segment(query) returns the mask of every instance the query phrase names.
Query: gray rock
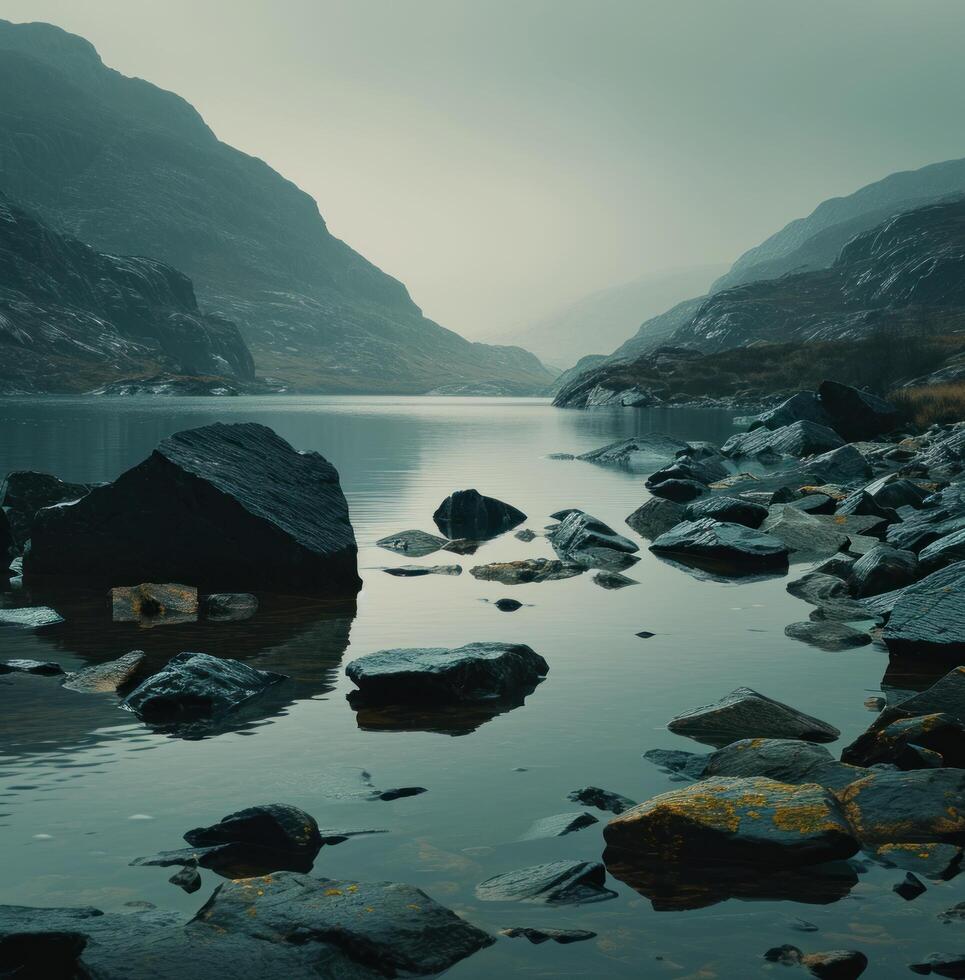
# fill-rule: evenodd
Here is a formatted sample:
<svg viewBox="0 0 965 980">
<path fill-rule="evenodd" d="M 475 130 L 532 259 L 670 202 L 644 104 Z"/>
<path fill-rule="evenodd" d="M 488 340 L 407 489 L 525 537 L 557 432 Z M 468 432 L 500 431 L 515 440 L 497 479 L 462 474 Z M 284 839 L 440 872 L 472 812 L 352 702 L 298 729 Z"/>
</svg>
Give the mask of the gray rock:
<svg viewBox="0 0 965 980">
<path fill-rule="evenodd" d="M 777 429 L 801 421 L 810 421 L 826 427 L 831 427 L 831 418 L 824 409 L 817 394 L 810 391 L 800 391 L 774 408 L 757 416 L 751 424 L 751 428 L 763 427 L 769 429 Z"/>
<path fill-rule="evenodd" d="M 960 659 L 965 645 L 965 562 L 960 562 L 937 571 L 904 589 L 895 602 L 882 636 L 890 652 L 894 654 L 918 654 Z"/>
<path fill-rule="evenodd" d="M 584 904 L 602 901 L 616 897 L 616 893 L 605 887 L 606 872 L 603 864 L 579 861 L 564 860 L 515 870 L 489 878 L 476 886 L 475 893 L 479 900 L 504 902 L 519 901 L 552 905 Z"/>
<path fill-rule="evenodd" d="M 610 820 L 603 833 L 609 848 L 630 853 L 660 865 L 680 864 L 701 867 L 723 864 L 749 865 L 771 869 L 817 864 L 851 857 L 859 846 L 833 794 L 813 783 L 794 786 L 762 777 L 734 778 L 715 777 L 664 793 Z"/>
<path fill-rule="evenodd" d="M 785 635 L 828 651 L 839 651 L 863 646 L 871 643 L 871 636 L 867 633 L 853 628 L 841 621 L 806 621 L 789 624 L 785 629 Z"/>
<path fill-rule="evenodd" d="M 710 518 L 719 522 L 738 524 L 754 529 L 758 529 L 769 514 L 766 507 L 741 498 L 726 496 L 714 496 L 690 504 L 685 510 L 682 519 L 689 520 L 698 520 L 704 518 Z"/>
<path fill-rule="evenodd" d="M 865 493 L 879 506 L 896 510 L 903 507 L 920 508 L 929 494 L 916 484 L 907 479 L 900 478 L 895 474 L 891 473 L 883 476 L 869 484 L 864 489 Z"/>
<path fill-rule="evenodd" d="M 512 612 L 517 610 L 522 607 L 523 604 L 517 600 L 510 598 L 501 598 L 494 603 L 498 610 L 505 612 Z"/>
<path fill-rule="evenodd" d="M 666 500 L 661 497 L 652 497 L 646 503 L 641 505 L 627 518 L 627 524 L 643 538 L 647 538 L 651 541 L 681 522 L 684 518 L 686 508 L 672 500 Z"/>
<path fill-rule="evenodd" d="M 781 540 L 739 524 L 719 523 L 707 517 L 696 521 L 683 522 L 657 538 L 650 547 L 651 551 L 687 562 L 736 571 L 781 568 L 786 566 L 788 550 Z"/>
<path fill-rule="evenodd" d="M 626 797 L 595 787 L 590 786 L 574 791 L 567 795 L 569 800 L 617 814 L 636 805 L 636 802 Z"/>
<path fill-rule="evenodd" d="M 382 538 L 376 542 L 377 546 L 413 557 L 424 557 L 440 549 L 447 543 L 447 539 L 419 530 L 414 529 L 404 531 Z"/>
<path fill-rule="evenodd" d="M 944 843 L 919 843 L 887 844 L 869 848 L 869 855 L 887 867 L 894 867 L 920 874 L 932 880 L 948 880 L 956 876 L 961 870 L 963 852 L 960 846 Z"/>
<path fill-rule="evenodd" d="M 950 978 L 960 978 L 965 977 L 965 953 L 947 953 L 942 952 L 931 954 L 923 961 L 908 965 L 911 971 L 920 975 L 934 974 L 938 976 Z"/>
<path fill-rule="evenodd" d="M 899 550 L 885 544 L 881 544 L 864 554 L 855 562 L 848 580 L 849 589 L 856 598 L 863 598 L 902 588 L 914 580 L 918 570 L 918 560 L 913 552 Z"/>
<path fill-rule="evenodd" d="M 815 571 L 807 573 L 799 579 L 789 582 L 786 587 L 788 593 L 813 605 L 823 605 L 831 601 L 849 598 L 849 592 L 846 583 L 836 576 Z"/>
<path fill-rule="evenodd" d="M 678 454 L 674 462 L 667 466 L 652 473 L 645 481 L 647 487 L 651 489 L 656 486 L 671 480 L 688 481 L 707 486 L 727 477 L 731 473 L 723 461 L 723 457 L 709 456 L 700 457 Z"/>
<path fill-rule="evenodd" d="M 114 660 L 91 666 L 70 674 L 64 684 L 65 688 L 82 693 L 114 693 L 132 683 L 142 671 L 147 656 L 143 651 L 135 650 Z"/>
<path fill-rule="evenodd" d="M 965 528 L 943 536 L 931 542 L 920 551 L 919 558 L 921 573 L 926 575 L 952 564 L 965 561 Z"/>
<path fill-rule="evenodd" d="M 687 752 L 682 750 L 649 749 L 644 753 L 643 757 L 666 773 L 685 779 L 695 780 L 703 778 L 707 760 L 710 755 Z"/>
<path fill-rule="evenodd" d="M 635 580 L 628 577 L 617 572 L 603 571 L 599 571 L 593 577 L 593 582 L 603 588 L 610 590 L 615 590 L 639 583 Z"/>
<path fill-rule="evenodd" d="M 841 789 L 867 774 L 866 768 L 837 761 L 824 746 L 795 739 L 748 738 L 736 741 L 710 754 L 705 760 L 702 777 L 718 776 L 737 777 L 761 776 L 792 785 L 815 783 L 831 790 Z"/>
<path fill-rule="evenodd" d="M 455 649 L 433 648 L 392 649 L 366 655 L 350 663 L 345 673 L 360 688 L 354 698 L 375 703 L 427 702 L 431 703 L 470 702 L 508 696 L 518 691 L 534 687 L 549 669 L 545 660 L 524 644 L 485 642 L 469 644 Z"/>
<path fill-rule="evenodd" d="M 826 426 L 807 420 L 800 420 L 776 429 L 761 427 L 730 437 L 721 448 L 722 452 L 735 458 L 755 456 L 763 452 L 769 452 L 800 457 L 828 452 L 844 445 L 844 440 L 834 431 Z"/>
<path fill-rule="evenodd" d="M 867 460 L 857 449 L 850 445 L 846 445 L 812 458 L 802 464 L 799 471 L 802 483 L 812 484 L 838 484 L 845 485 L 870 478 L 872 472 Z"/>
<path fill-rule="evenodd" d="M 57 662 L 45 661 L 39 661 L 28 659 L 13 659 L 0 663 L 0 674 L 11 673 L 22 673 L 46 676 L 56 676 L 64 674 L 62 667 Z"/>
<path fill-rule="evenodd" d="M 844 623 L 868 621 L 881 622 L 881 616 L 869 608 L 865 603 L 845 598 L 836 598 L 821 602 L 811 611 L 809 618 L 815 622 L 831 622 Z"/>
<path fill-rule="evenodd" d="M 416 565 L 404 565 L 382 568 L 385 573 L 397 577 L 420 577 L 430 575 L 456 576 L 462 574 L 462 567 L 458 565 L 436 565 L 432 566 Z"/>
<path fill-rule="evenodd" d="M 834 512 L 836 501 L 828 495 L 823 493 L 809 493 L 793 501 L 788 501 L 791 505 L 807 513 L 820 514 L 829 514 Z"/>
<path fill-rule="evenodd" d="M 761 531 L 781 541 L 789 551 L 802 555 L 812 555 L 821 556 L 834 554 L 846 548 L 848 543 L 848 536 L 844 529 L 828 523 L 819 515 L 810 514 L 790 505 L 782 504 L 771 505 L 768 516 L 761 525 Z"/>
<path fill-rule="evenodd" d="M 198 592 L 195 587 L 176 583 L 143 583 L 138 585 L 114 587 L 110 591 L 112 618 L 114 622 L 138 622 L 144 625 L 155 625 L 167 622 L 176 623 L 196 620 L 198 612 Z"/>
<path fill-rule="evenodd" d="M 470 574 L 475 578 L 486 581 L 495 581 L 508 585 L 514 585 L 552 581 L 574 577 L 586 571 L 586 566 L 575 562 L 541 558 L 514 561 L 475 566 L 470 569 Z"/>
<path fill-rule="evenodd" d="M 598 449 L 579 455 L 578 459 L 603 465 L 621 466 L 632 470 L 653 469 L 654 465 L 673 458 L 679 450 L 687 448 L 687 443 L 659 433 L 648 434 L 614 442 Z"/>
<path fill-rule="evenodd" d="M 595 938 L 597 934 L 591 931 L 575 929 L 565 929 L 518 927 L 511 927 L 500 930 L 500 934 L 510 938 L 527 938 L 530 943 L 538 945 L 548 941 L 552 941 L 561 944 L 569 944 L 589 940 Z"/>
<path fill-rule="evenodd" d="M 839 730 L 829 724 L 745 687 L 740 687 L 715 703 L 696 708 L 674 717 L 668 725 L 669 730 L 707 744 L 722 746 L 741 738 L 791 738 L 817 742 L 831 742 L 841 736 Z"/>
<path fill-rule="evenodd" d="M 82 581 L 88 586 L 110 587 L 119 582 L 188 582 L 203 589 L 264 589 L 296 595 L 315 594 L 353 598 L 362 585 L 357 572 L 357 545 L 336 469 L 316 452 L 298 452 L 269 428 L 254 423 L 214 424 L 178 433 L 162 441 L 148 459 L 70 505 L 47 508 L 37 514 L 24 567 L 25 580 L 50 578 Z"/>
<path fill-rule="evenodd" d="M 204 598 L 204 609 L 205 615 L 208 620 L 220 622 L 239 621 L 249 619 L 258 611 L 258 598 L 250 593 L 213 593 Z"/>
<path fill-rule="evenodd" d="M 6 626 L 27 629 L 35 629 L 63 622 L 63 619 L 53 608 L 42 606 L 40 607 L 14 608 L 0 608 L 0 627 Z"/>
<path fill-rule="evenodd" d="M 515 507 L 495 498 L 484 496 L 473 488 L 454 492 L 440 504 L 433 516 L 434 521 L 441 532 L 451 538 L 467 538 L 473 540 L 485 540 L 511 529 L 524 521 L 527 516 Z"/>
<path fill-rule="evenodd" d="M 256 669 L 238 661 L 218 658 L 206 654 L 186 652 L 173 657 L 164 668 L 143 682 L 123 700 L 123 706 L 149 724 L 177 729 L 188 727 L 195 723 L 215 722 L 286 678 L 281 674 Z"/>
<path fill-rule="evenodd" d="M 535 821 L 528 830 L 520 839 L 524 841 L 566 836 L 590 826 L 599 822 L 597 818 L 591 814 L 584 811 L 580 812 L 558 814 Z"/>
</svg>

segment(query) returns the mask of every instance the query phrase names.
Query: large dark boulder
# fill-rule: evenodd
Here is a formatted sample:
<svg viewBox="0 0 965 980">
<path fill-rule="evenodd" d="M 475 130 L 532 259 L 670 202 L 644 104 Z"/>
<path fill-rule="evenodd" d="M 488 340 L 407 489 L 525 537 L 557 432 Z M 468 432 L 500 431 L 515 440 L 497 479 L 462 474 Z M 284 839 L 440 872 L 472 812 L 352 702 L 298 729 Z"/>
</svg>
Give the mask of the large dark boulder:
<svg viewBox="0 0 965 980">
<path fill-rule="evenodd" d="M 925 842 L 938 841 L 961 843 L 965 838 L 965 809 L 961 808 L 965 795 L 965 770 L 953 768 L 936 768 L 911 771 L 882 770 L 873 772 L 837 793 L 847 818 L 862 842 L 877 843 Z"/>
<path fill-rule="evenodd" d="M 742 738 L 790 738 L 816 742 L 832 742 L 840 736 L 839 730 L 829 724 L 743 686 L 714 703 L 696 708 L 676 716 L 668 725 L 669 730 L 711 745 L 723 746 Z"/>
<path fill-rule="evenodd" d="M 725 478 L 729 475 L 728 469 L 716 458 L 698 458 L 686 456 L 678 456 L 673 463 L 651 474 L 646 481 L 646 486 L 650 488 L 671 480 L 691 481 L 707 486 Z"/>
<path fill-rule="evenodd" d="M 626 519 L 626 524 L 643 537 L 652 540 L 658 537 L 685 519 L 686 508 L 681 504 L 665 498 L 657 497 L 652 497 L 633 512 Z"/>
<path fill-rule="evenodd" d="M 725 571 L 742 572 L 787 567 L 788 549 L 783 542 L 772 536 L 739 524 L 717 522 L 709 517 L 693 521 L 685 521 L 659 536 L 650 546 L 650 551 L 686 562 Z"/>
<path fill-rule="evenodd" d="M 826 380 L 819 387 L 819 396 L 822 407 L 831 418 L 833 428 L 845 439 L 850 442 L 870 439 L 893 430 L 903 422 L 903 416 L 899 409 L 889 402 L 872 394 L 838 382 Z"/>
<path fill-rule="evenodd" d="M 556 527 L 548 531 L 546 535 L 557 553 L 561 558 L 574 560 L 583 563 L 592 563 L 595 549 L 605 549 L 630 554 L 639 550 L 639 545 L 618 533 L 599 519 L 579 510 L 571 513 Z"/>
<path fill-rule="evenodd" d="M 184 652 L 172 658 L 164 668 L 144 681 L 125 698 L 123 705 L 149 724 L 165 727 L 191 726 L 197 723 L 215 722 L 265 691 L 274 684 L 286 679 L 285 675 L 256 669 L 238 661 L 218 658 L 202 653 Z"/>
<path fill-rule="evenodd" d="M 6 512 L 17 548 L 22 551 L 26 543 L 30 539 L 35 515 L 40 509 L 76 500 L 86 495 L 91 489 L 91 485 L 67 483 L 50 474 L 31 471 L 16 471 L 8 474 L 0 486 L 0 507 Z"/>
<path fill-rule="evenodd" d="M 882 636 L 890 652 L 897 654 L 911 654 L 960 659 L 965 648 L 965 562 L 959 562 L 939 570 L 899 592 Z"/>
<path fill-rule="evenodd" d="M 649 486 L 650 492 L 656 497 L 679 503 L 685 503 L 694 500 L 704 494 L 708 489 L 707 485 L 692 479 L 685 479 L 670 478 Z"/>
<path fill-rule="evenodd" d="M 336 469 L 317 452 L 298 452 L 269 428 L 255 423 L 214 424 L 176 434 L 164 440 L 148 458 L 106 486 L 96 488 L 72 506 L 48 508 L 37 515 L 24 565 L 25 579 L 67 579 L 107 587 L 130 581 L 183 581 L 208 591 L 253 588 L 282 593 L 354 596 L 361 586 L 357 571 L 357 545 Z"/>
<path fill-rule="evenodd" d="M 896 549 L 886 544 L 882 544 L 874 547 L 863 555 L 855 562 L 847 582 L 853 596 L 863 598 L 902 588 L 910 583 L 916 578 L 918 570 L 918 560 L 913 552 Z"/>
<path fill-rule="evenodd" d="M 511 529 L 526 520 L 526 515 L 516 508 L 495 498 L 484 496 L 473 488 L 454 492 L 442 502 L 435 512 L 433 518 L 439 530 L 450 538 L 464 538 L 472 540 L 488 539 Z"/>
<path fill-rule="evenodd" d="M 527 645 L 492 642 L 471 643 L 455 649 L 433 648 L 390 649 L 369 654 L 349 663 L 345 673 L 360 688 L 353 699 L 370 703 L 433 703 L 472 702 L 509 696 L 521 690 L 532 689 L 550 670 L 545 660 Z"/>
<path fill-rule="evenodd" d="M 776 504 L 771 506 L 767 517 L 759 527 L 762 532 L 781 541 L 788 550 L 802 556 L 829 556 L 847 547 L 849 538 L 844 528 L 826 520 L 825 516 L 808 513 L 788 504 Z"/>
<path fill-rule="evenodd" d="M 751 865 L 769 869 L 808 865 L 848 858 L 858 851 L 858 843 L 833 794 L 816 784 L 792 785 L 761 777 L 735 778 L 714 777 L 658 796 L 611 819 L 603 833 L 609 849 L 626 851 L 657 863 L 710 866 L 721 864 Z"/>
</svg>

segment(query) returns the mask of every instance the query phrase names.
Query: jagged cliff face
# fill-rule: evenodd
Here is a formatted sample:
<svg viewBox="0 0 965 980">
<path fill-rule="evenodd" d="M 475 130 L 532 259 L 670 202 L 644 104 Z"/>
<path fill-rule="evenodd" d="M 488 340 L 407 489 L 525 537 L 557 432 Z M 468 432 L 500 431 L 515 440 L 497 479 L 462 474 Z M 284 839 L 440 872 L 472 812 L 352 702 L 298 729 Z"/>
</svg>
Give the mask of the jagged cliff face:
<svg viewBox="0 0 965 980">
<path fill-rule="evenodd" d="M 688 316 L 666 339 L 676 348 L 707 356 L 760 344 L 802 346 L 841 341 L 857 342 L 879 335 L 900 354 L 901 335 L 953 333 L 965 327 L 965 197 L 919 208 L 890 218 L 849 241 L 830 268 L 749 283 L 719 292 L 687 310 Z M 623 357 L 614 356 L 562 386 L 555 402 L 561 405 L 584 405 L 605 398 L 607 391 L 627 391 L 639 382 L 650 391 L 660 373 L 658 350 L 648 353 L 627 349 Z M 753 353 L 746 350 L 749 360 L 740 367 L 745 376 Z"/>
<path fill-rule="evenodd" d="M 110 253 L 150 255 L 184 271 L 194 282 L 200 304 L 237 322 L 254 354 L 258 373 L 279 377 L 304 390 L 420 392 L 445 384 L 500 381 L 510 390 L 533 391 L 552 379 L 536 358 L 518 348 L 473 344 L 423 317 L 403 286 L 330 234 L 312 199 L 264 163 L 220 142 L 193 108 L 178 96 L 106 68 L 89 42 L 45 24 L 14 25 L 0 20 L 0 168 L 8 195 L 40 213 L 54 226 Z"/>
<path fill-rule="evenodd" d="M 252 357 L 233 322 L 199 312 L 191 282 L 183 274 L 153 259 L 105 255 L 80 242 L 59 234 L 0 195 L 0 392 L 85 391 L 100 382 L 161 371 L 190 375 L 212 375 L 250 381 L 255 375 Z"/>
</svg>

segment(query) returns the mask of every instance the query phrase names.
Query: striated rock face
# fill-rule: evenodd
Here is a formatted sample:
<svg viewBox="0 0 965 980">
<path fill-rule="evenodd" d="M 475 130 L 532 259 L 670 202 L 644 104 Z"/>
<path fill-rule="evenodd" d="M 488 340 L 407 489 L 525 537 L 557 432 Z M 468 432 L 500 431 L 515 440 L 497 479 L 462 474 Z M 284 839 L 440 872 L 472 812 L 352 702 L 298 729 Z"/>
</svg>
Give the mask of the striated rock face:
<svg viewBox="0 0 965 980">
<path fill-rule="evenodd" d="M 149 255 L 184 271 L 193 280 L 201 306 L 222 311 L 238 325 L 254 355 L 258 370 L 301 390 L 426 392 L 441 385 L 497 384 L 499 393 L 528 394 L 542 389 L 554 379 L 535 356 L 517 347 L 472 343 L 424 317 L 403 286 L 330 233 L 312 198 L 261 161 L 220 142 L 193 107 L 178 96 L 107 68 L 89 42 L 46 24 L 14 24 L 0 21 L 0 88 L 5 94 L 0 140 L 5 190 L 50 221 L 112 255 Z"/>
<path fill-rule="evenodd" d="M 718 864 L 750 864 L 773 868 L 815 864 L 851 857 L 859 846 L 832 793 L 815 784 L 790 785 L 762 777 L 736 778 L 715 777 L 660 795 L 612 819 L 603 832 L 609 848 L 628 851 L 664 864 L 677 862 L 692 866 L 712 866 Z"/>
<path fill-rule="evenodd" d="M 85 585 L 112 586 L 149 577 L 157 581 L 183 581 L 208 590 L 261 588 L 279 593 L 355 596 L 361 584 L 357 571 L 357 545 L 336 469 L 318 453 L 299 453 L 270 429 L 254 423 L 231 425 L 219 423 L 175 434 L 162 442 L 149 458 L 70 506 L 49 508 L 38 514 L 24 568 L 25 578 L 83 579 Z"/>
<path fill-rule="evenodd" d="M 960 660 L 965 646 L 965 562 L 959 562 L 939 570 L 899 592 L 883 633 L 883 639 L 891 652 L 897 654 L 914 654 L 952 658 L 956 662 Z"/>
<path fill-rule="evenodd" d="M 234 324 L 222 317 L 201 313 L 189 278 L 153 258 L 111 256 L 58 233 L 0 195 L 0 392 L 81 392 L 118 378 L 167 371 L 187 375 L 213 375 L 245 380 L 254 379 L 254 360 Z"/>
<path fill-rule="evenodd" d="M 799 457 L 831 451 L 844 445 L 844 441 L 833 429 L 809 420 L 800 420 L 778 428 L 759 427 L 730 437 L 721 448 L 722 452 L 736 458 L 752 456 L 769 452 Z"/>
<path fill-rule="evenodd" d="M 693 521 L 687 521 L 677 525 L 657 538 L 650 547 L 653 552 L 696 564 L 718 567 L 732 572 L 787 567 L 788 548 L 782 541 L 770 535 L 738 524 L 717 522 L 708 517 Z"/>
<path fill-rule="evenodd" d="M 518 901 L 551 905 L 583 904 L 601 901 L 616 897 L 616 893 L 604 887 L 606 872 L 603 864 L 579 861 L 563 860 L 507 872 L 481 882 L 476 888 L 476 897 L 483 901 Z"/>
</svg>

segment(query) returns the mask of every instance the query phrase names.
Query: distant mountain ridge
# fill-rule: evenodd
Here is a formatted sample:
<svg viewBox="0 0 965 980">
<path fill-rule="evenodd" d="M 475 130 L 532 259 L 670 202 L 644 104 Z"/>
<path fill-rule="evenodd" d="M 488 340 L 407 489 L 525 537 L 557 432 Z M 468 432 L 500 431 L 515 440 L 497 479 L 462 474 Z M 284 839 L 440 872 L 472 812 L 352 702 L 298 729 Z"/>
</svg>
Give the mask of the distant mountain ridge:
<svg viewBox="0 0 965 980">
<path fill-rule="evenodd" d="M 330 234 L 312 198 L 262 162 L 220 142 L 193 107 L 181 97 L 105 67 L 91 43 L 48 24 L 14 24 L 0 20 L 0 171 L 7 192 L 53 225 L 108 253 L 149 255 L 181 270 L 192 279 L 201 305 L 235 320 L 253 352 L 258 373 L 277 376 L 299 390 L 421 392 L 446 384 L 498 383 L 507 390 L 530 394 L 553 379 L 535 356 L 519 348 L 471 343 L 422 316 L 404 286 Z"/>
<path fill-rule="evenodd" d="M 234 324 L 220 316 L 204 314 L 199 310 L 190 280 L 175 269 L 150 258 L 110 256 L 56 232 L 0 194 L 0 393 L 82 392 L 106 382 L 164 372 L 195 376 L 218 376 L 247 382 L 254 380 L 254 360 Z"/>
</svg>

